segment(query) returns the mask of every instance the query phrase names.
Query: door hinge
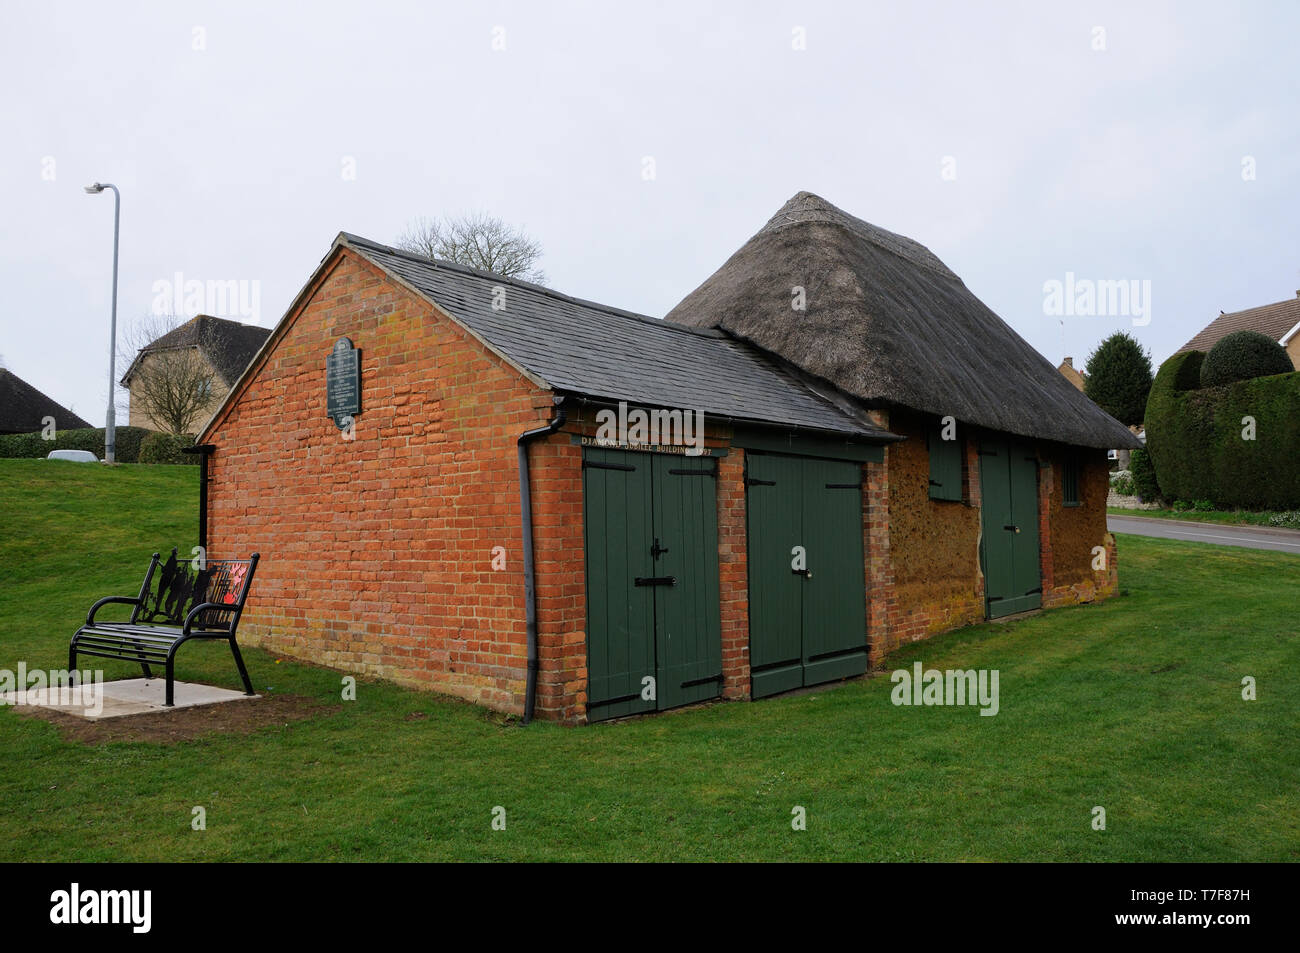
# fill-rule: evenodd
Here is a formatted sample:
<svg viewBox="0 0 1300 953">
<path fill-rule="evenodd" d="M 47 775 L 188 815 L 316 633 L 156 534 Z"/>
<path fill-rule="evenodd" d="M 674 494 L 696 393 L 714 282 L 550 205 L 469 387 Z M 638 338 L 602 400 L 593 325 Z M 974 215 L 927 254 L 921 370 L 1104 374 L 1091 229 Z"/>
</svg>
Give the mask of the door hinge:
<svg viewBox="0 0 1300 953">
<path fill-rule="evenodd" d="M 589 701 L 586 706 L 589 710 L 594 707 L 611 705 L 629 701 L 641 699 L 642 695 L 639 692 L 630 694 L 596 701 Z"/>
<path fill-rule="evenodd" d="M 588 460 L 583 459 L 582 464 L 583 469 L 591 468 L 626 471 L 635 471 L 637 467 L 630 465 L 606 463 Z"/>
<path fill-rule="evenodd" d="M 763 480 L 754 478 L 745 478 L 745 486 L 776 486 L 776 481 Z"/>
<path fill-rule="evenodd" d="M 685 681 L 681 683 L 680 687 L 683 688 L 693 687 L 713 682 L 721 682 L 723 678 L 723 674 L 719 673 L 712 676 Z"/>
</svg>

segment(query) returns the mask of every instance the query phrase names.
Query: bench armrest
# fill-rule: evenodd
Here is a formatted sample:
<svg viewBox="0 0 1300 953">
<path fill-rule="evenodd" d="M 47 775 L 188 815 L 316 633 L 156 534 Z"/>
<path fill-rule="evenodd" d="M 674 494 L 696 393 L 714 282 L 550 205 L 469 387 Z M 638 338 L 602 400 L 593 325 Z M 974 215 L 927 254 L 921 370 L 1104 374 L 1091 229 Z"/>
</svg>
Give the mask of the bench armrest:
<svg viewBox="0 0 1300 953">
<path fill-rule="evenodd" d="M 131 597 L 105 597 L 97 601 L 88 612 L 86 625 L 94 625 L 94 619 L 95 615 L 100 608 L 109 604 L 123 604 L 137 606 L 140 604 L 139 598 Z"/>
<path fill-rule="evenodd" d="M 198 616 L 205 611 L 213 610 L 232 611 L 239 607 L 232 604 L 205 602 L 192 608 L 187 615 L 183 627 L 183 635 L 190 636 L 191 628 Z M 228 623 L 223 628 L 228 631 L 230 627 Z"/>
</svg>

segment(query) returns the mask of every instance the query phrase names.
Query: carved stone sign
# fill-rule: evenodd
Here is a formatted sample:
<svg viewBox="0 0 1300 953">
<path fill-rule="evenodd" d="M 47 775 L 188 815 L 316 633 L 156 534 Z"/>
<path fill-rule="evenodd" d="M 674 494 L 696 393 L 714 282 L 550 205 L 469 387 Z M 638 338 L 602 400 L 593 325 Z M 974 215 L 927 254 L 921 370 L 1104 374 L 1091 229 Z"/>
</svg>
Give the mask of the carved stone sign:
<svg viewBox="0 0 1300 953">
<path fill-rule="evenodd" d="M 343 337 L 338 340 L 327 358 L 327 412 L 340 430 L 346 429 L 360 410 L 360 351 L 353 346 L 349 338 Z"/>
</svg>

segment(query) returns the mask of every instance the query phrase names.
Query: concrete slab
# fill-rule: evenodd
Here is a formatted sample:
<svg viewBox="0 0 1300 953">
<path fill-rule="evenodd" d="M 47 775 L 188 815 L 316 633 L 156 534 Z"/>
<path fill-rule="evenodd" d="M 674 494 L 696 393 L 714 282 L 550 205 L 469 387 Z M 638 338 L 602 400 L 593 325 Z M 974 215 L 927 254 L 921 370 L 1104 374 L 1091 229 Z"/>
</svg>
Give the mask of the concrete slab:
<svg viewBox="0 0 1300 953">
<path fill-rule="evenodd" d="M 174 707 L 165 706 L 165 678 L 137 678 L 104 682 L 100 685 L 101 695 L 97 701 L 91 694 L 95 686 L 88 684 L 84 695 L 69 699 L 65 689 L 63 693 L 58 689 L 26 693 L 26 706 L 15 705 L 17 692 L 0 693 L 0 703 L 17 707 L 43 707 L 71 714 L 91 721 L 137 714 L 164 712 L 191 707 L 258 698 L 258 695 L 248 696 L 239 691 L 194 683 L 175 681 L 174 686 Z"/>
</svg>

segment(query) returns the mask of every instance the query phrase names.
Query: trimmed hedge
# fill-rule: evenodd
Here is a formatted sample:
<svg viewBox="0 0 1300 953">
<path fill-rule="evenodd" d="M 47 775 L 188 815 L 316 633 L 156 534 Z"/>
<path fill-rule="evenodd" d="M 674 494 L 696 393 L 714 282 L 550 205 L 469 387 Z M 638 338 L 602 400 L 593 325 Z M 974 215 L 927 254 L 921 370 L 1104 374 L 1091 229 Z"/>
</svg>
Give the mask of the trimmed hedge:
<svg viewBox="0 0 1300 953">
<path fill-rule="evenodd" d="M 1153 462 L 1162 495 L 1169 500 L 1211 501 L 1220 508 L 1283 510 L 1300 508 L 1300 395 L 1300 373 L 1293 372 L 1239 381 L 1221 386 L 1192 389 L 1186 386 L 1204 358 L 1200 351 L 1174 355 L 1162 365 L 1154 383 L 1146 411 L 1147 450 Z M 1244 417 L 1254 418 L 1254 440 L 1243 439 Z"/>
<path fill-rule="evenodd" d="M 194 435 L 176 435 L 159 432 L 151 432 L 145 437 L 140 449 L 139 464 L 198 464 L 198 455 L 181 452 L 184 447 L 194 446 Z"/>
<path fill-rule="evenodd" d="M 1133 492 L 1142 502 L 1147 503 L 1159 500 L 1162 496 L 1158 481 L 1157 474 L 1148 451 L 1138 447 L 1132 451 L 1130 460 L 1131 476 L 1131 481 Z"/>
<path fill-rule="evenodd" d="M 1288 373 L 1294 370 L 1290 359 L 1281 345 L 1263 333 L 1249 330 L 1241 330 L 1226 335 L 1216 343 L 1205 356 L 1200 372 L 1201 387 L 1211 387 L 1254 378 Z"/>
<path fill-rule="evenodd" d="M 86 450 L 95 454 L 98 459 L 103 459 L 105 432 L 103 428 L 88 428 L 56 431 L 56 438 L 50 441 L 44 440 L 39 432 L 23 434 L 0 435 L 0 458 L 45 458 L 51 450 L 62 449 Z M 124 426 L 115 428 L 115 456 L 118 463 L 137 463 L 143 438 L 151 432 L 144 428 Z"/>
</svg>

